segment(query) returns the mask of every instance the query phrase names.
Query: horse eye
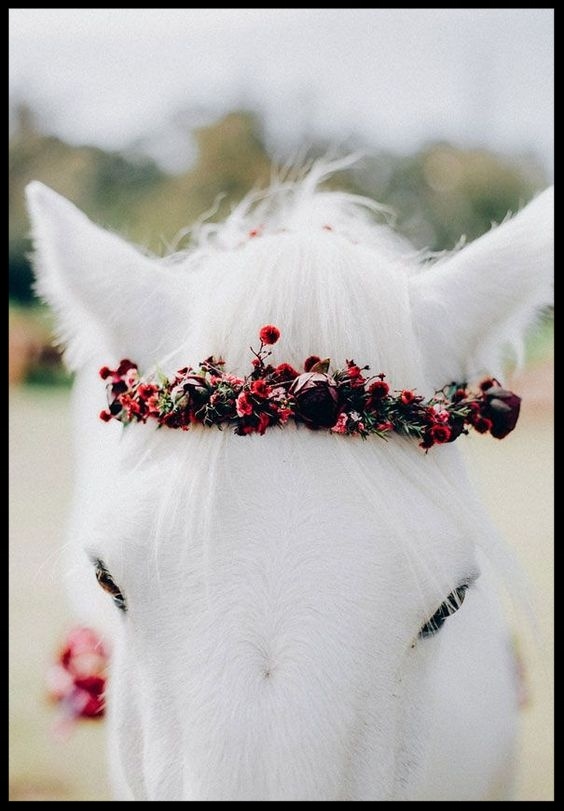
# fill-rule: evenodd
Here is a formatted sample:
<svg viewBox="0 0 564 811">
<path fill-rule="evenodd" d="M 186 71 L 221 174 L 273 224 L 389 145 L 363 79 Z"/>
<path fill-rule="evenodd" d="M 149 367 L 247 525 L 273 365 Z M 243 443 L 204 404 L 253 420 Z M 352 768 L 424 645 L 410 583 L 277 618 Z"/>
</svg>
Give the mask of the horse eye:
<svg viewBox="0 0 564 811">
<path fill-rule="evenodd" d="M 127 611 L 127 606 L 126 601 L 119 587 L 115 582 L 105 565 L 100 559 L 94 559 L 93 561 L 95 568 L 96 579 L 102 588 L 111 596 L 114 603 L 119 609 L 125 612 Z"/>
<path fill-rule="evenodd" d="M 423 625 L 418 634 L 419 638 L 426 638 L 432 636 L 437 633 L 444 623 L 446 619 L 457 611 L 461 606 L 465 598 L 469 586 L 465 584 L 456 588 L 447 598 L 428 621 Z"/>
</svg>

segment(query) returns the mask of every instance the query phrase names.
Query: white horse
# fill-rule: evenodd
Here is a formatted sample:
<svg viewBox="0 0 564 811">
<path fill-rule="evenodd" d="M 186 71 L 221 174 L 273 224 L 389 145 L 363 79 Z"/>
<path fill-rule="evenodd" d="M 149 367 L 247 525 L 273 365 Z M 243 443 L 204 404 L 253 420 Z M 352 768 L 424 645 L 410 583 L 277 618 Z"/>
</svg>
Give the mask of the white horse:
<svg viewBox="0 0 564 811">
<path fill-rule="evenodd" d="M 315 169 L 307 177 L 240 205 L 222 225 L 196 228 L 194 248 L 166 260 L 151 257 L 95 225 L 67 201 L 36 181 L 28 187 L 39 291 L 56 310 L 70 367 L 75 370 L 76 498 L 69 532 L 76 557 L 70 573 L 81 617 L 112 634 L 114 648 L 108 701 L 111 772 L 117 800 L 251 801 L 494 800 L 511 798 L 517 706 L 514 667 L 490 562 L 497 537 L 465 475 L 457 442 L 422 450 L 416 440 L 394 434 L 389 440 L 340 436 L 294 424 L 245 437 L 199 425 L 186 432 L 97 420 L 106 398 L 97 368 L 128 356 L 144 371 L 156 366 L 167 374 L 212 355 L 226 359 L 226 370 L 248 374 L 250 349 L 262 324 L 277 324 L 282 335 L 272 355 L 301 369 L 304 358 L 315 353 L 339 365 L 352 358 L 385 375 L 395 389 L 410 388 L 429 396 L 447 383 L 501 374 L 502 351 L 519 343 L 527 326 L 552 298 L 552 191 L 546 191 L 512 218 L 469 245 L 436 261 L 424 261 L 387 227 L 374 222 L 369 201 L 317 188 L 323 171 Z M 469 586 L 464 604 L 434 633 L 421 633 L 447 600 Z M 108 573 L 101 578 L 117 605 L 95 584 L 102 562 Z M 495 442 L 475 435 L 459 442 Z"/>
</svg>

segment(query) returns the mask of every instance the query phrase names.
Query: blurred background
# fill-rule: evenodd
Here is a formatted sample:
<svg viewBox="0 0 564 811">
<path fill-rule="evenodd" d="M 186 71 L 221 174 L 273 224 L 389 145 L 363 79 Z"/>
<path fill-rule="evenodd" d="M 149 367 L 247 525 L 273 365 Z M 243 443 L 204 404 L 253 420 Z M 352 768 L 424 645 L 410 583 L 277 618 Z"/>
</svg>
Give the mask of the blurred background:
<svg viewBox="0 0 564 811">
<path fill-rule="evenodd" d="M 250 189 L 267 183 L 273 168 L 330 152 L 341 155 L 361 149 L 363 160 L 333 178 L 332 185 L 369 196 L 397 211 L 397 228 L 419 248 L 453 249 L 462 236 L 473 240 L 553 182 L 553 9 L 164 9 L 10 9 L 10 146 L 9 305 L 11 608 L 10 642 L 11 800 L 109 800 L 105 779 L 103 722 L 82 723 L 66 742 L 53 737 L 54 714 L 44 698 L 43 674 L 71 620 L 65 604 L 60 555 L 70 494 L 69 377 L 52 342 L 52 317 L 33 295 L 29 233 L 23 190 L 29 180 L 40 180 L 71 199 L 94 220 L 161 254 L 187 244 L 181 230 L 208 212 L 218 220 Z M 518 790 L 519 800 L 552 800 L 552 517 L 553 339 L 552 312 L 547 312 L 528 339 L 526 365 L 510 382 L 524 397 L 521 428 L 505 440 L 503 454 L 492 442 L 466 442 L 464 452 L 496 522 L 527 571 L 538 600 L 540 645 L 527 628 L 518 628 L 531 699 L 523 711 Z"/>
</svg>

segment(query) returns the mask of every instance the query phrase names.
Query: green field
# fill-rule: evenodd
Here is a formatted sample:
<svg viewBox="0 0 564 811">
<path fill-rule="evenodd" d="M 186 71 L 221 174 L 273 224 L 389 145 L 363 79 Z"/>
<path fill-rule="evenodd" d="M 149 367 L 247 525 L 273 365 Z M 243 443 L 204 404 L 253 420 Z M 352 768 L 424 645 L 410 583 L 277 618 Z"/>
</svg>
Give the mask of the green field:
<svg viewBox="0 0 564 811">
<path fill-rule="evenodd" d="M 45 700 L 43 681 L 45 670 L 71 621 L 65 602 L 65 574 L 59 559 L 70 492 L 69 390 L 26 387 L 14 390 L 10 397 L 10 788 L 10 801 L 108 800 L 104 750 L 104 724 L 94 722 L 80 724 L 67 741 L 57 741 L 53 735 L 54 712 Z M 552 681 L 553 537 L 553 414 L 550 404 L 551 372 L 549 365 L 535 385 L 536 399 L 525 403 L 519 428 L 500 445 L 476 435 L 460 441 L 497 525 L 515 549 L 539 598 L 539 624 L 546 642 L 542 650 L 536 649 L 527 633 L 521 641 L 527 662 L 531 704 L 523 711 L 518 800 L 553 801 Z"/>
</svg>

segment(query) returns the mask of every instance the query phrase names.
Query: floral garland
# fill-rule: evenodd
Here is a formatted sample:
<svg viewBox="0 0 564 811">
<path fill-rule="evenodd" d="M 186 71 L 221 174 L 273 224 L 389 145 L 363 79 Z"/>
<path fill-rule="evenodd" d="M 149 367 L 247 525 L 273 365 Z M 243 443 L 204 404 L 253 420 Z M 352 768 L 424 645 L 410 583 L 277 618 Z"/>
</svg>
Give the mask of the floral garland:
<svg viewBox="0 0 564 811">
<path fill-rule="evenodd" d="M 55 732 L 64 736 L 70 729 L 76 720 L 100 718 L 104 715 L 105 707 L 104 695 L 106 686 L 106 675 L 109 657 L 108 647 L 94 630 L 86 627 L 76 627 L 69 632 L 55 662 L 47 671 L 47 690 L 49 698 L 59 707 L 59 717 Z"/>
<path fill-rule="evenodd" d="M 434 445 L 452 442 L 471 428 L 501 439 L 514 429 L 518 418 L 521 399 L 512 392 L 503 389 L 496 379 L 490 378 L 480 383 L 479 392 L 468 391 L 466 383 L 450 383 L 427 400 L 414 391 L 406 389 L 392 391 L 383 373 L 367 377 L 368 366 L 360 366 L 348 359 L 345 368 L 329 371 L 330 360 L 312 356 L 305 359 L 303 372 L 286 363 L 275 366 L 266 362 L 272 353 L 269 347 L 278 341 L 281 331 L 274 325 L 265 325 L 259 331 L 260 347 L 256 352 L 251 346 L 253 370 L 245 378 L 224 372 L 225 360 L 210 356 L 195 369 L 190 367 L 181 368 L 171 380 L 160 374 L 143 379 L 134 362 L 124 358 L 115 370 L 103 366 L 99 375 L 107 381 L 108 409 L 100 412 L 103 421 L 117 420 L 125 424 L 155 420 L 159 426 L 188 430 L 192 425 L 217 426 L 232 425 L 236 435 L 264 434 L 267 428 L 286 425 L 291 419 L 314 429 L 325 428 L 336 434 L 386 437 L 393 432 L 417 438 L 425 452 Z"/>
</svg>

